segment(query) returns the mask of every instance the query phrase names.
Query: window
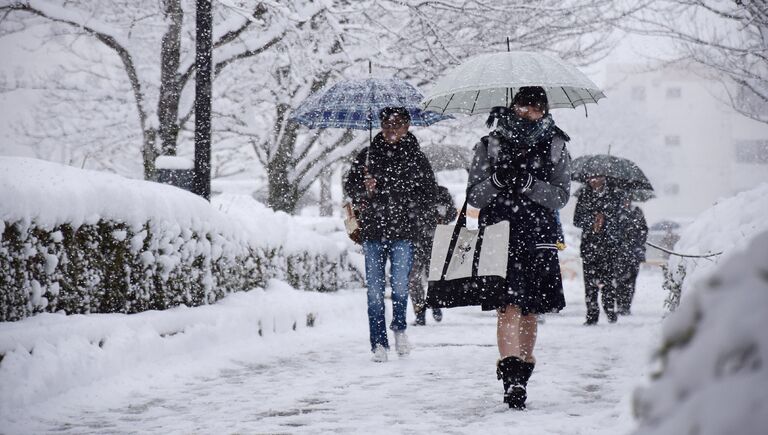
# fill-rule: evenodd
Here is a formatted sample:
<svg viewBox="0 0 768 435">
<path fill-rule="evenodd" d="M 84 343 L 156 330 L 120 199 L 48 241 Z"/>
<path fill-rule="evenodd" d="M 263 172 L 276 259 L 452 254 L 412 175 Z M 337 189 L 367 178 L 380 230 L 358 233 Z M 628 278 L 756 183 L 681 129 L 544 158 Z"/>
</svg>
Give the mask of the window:
<svg viewBox="0 0 768 435">
<path fill-rule="evenodd" d="M 665 145 L 671 147 L 681 146 L 680 145 L 680 136 L 678 135 L 666 135 L 664 141 L 665 139 Z"/>
<path fill-rule="evenodd" d="M 645 101 L 646 95 L 646 91 L 644 86 L 635 86 L 631 88 L 631 99 L 637 101 Z"/>
<path fill-rule="evenodd" d="M 735 148 L 736 154 L 736 160 L 738 163 L 755 164 L 768 164 L 768 139 L 763 140 L 746 140 L 738 141 Z"/>
<path fill-rule="evenodd" d="M 675 183 L 669 183 L 664 186 L 663 191 L 665 195 L 670 196 L 674 196 L 679 194 L 680 189 L 679 184 Z"/>
<path fill-rule="evenodd" d="M 669 99 L 677 99 L 681 98 L 681 88 L 679 87 L 668 87 L 666 91 L 666 98 Z"/>
</svg>

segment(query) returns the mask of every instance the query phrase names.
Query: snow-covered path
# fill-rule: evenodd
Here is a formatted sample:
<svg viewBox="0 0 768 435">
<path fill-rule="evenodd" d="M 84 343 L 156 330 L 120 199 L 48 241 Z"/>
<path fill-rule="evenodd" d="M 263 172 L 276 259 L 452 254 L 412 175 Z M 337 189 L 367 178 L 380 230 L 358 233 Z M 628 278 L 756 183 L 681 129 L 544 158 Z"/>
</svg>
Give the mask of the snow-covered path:
<svg viewBox="0 0 768 435">
<path fill-rule="evenodd" d="M 391 351 L 388 364 L 370 363 L 363 291 L 327 296 L 351 308 L 343 318 L 327 319 L 316 327 L 253 339 L 243 347 L 213 350 L 203 347 L 197 355 L 185 355 L 141 365 L 118 376 L 76 388 L 0 420 L 7 425 L 0 432 L 15 433 L 376 433 L 471 433 L 574 434 L 627 433 L 634 428 L 629 404 L 632 389 L 644 380 L 652 344 L 658 339 L 664 296 L 658 272 L 642 271 L 632 317 L 621 317 L 618 324 L 608 325 L 603 318 L 597 327 L 583 327 L 584 307 L 580 282 L 566 282 L 567 309 L 557 315 L 549 315 L 541 326 L 536 355 L 539 361 L 529 386 L 529 409 L 524 412 L 509 411 L 501 401 L 501 387 L 495 376 L 495 316 L 475 308 L 447 310 L 444 322 L 407 329 L 415 349 L 409 357 L 400 359 Z"/>
</svg>

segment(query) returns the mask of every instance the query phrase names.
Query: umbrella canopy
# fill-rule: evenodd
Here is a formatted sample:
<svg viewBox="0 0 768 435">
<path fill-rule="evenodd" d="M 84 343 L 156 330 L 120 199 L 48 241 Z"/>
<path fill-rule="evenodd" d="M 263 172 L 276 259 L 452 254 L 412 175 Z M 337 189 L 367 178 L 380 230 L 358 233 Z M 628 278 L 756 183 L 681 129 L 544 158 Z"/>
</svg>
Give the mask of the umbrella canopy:
<svg viewBox="0 0 768 435">
<path fill-rule="evenodd" d="M 597 155 L 589 155 L 578 157 L 572 161 L 572 167 L 571 178 L 576 181 L 585 182 L 589 178 L 599 176 L 603 176 L 615 179 L 622 188 L 629 190 L 641 190 L 654 191 L 650 182 L 643 172 L 635 163 L 628 159 L 605 154 L 599 154 Z"/>
<path fill-rule="evenodd" d="M 545 89 L 548 97 L 550 108 L 571 108 L 588 103 L 595 103 L 606 96 L 594 83 L 576 68 L 549 54 L 519 51 L 511 51 L 478 55 L 469 59 L 451 71 L 437 82 L 429 94 L 422 102 L 423 109 L 441 113 L 462 113 L 471 115 L 490 112 L 491 108 L 498 106 L 508 107 L 518 89 L 525 86 L 539 86 Z"/>
<path fill-rule="evenodd" d="M 426 126 L 451 117 L 423 110 L 418 106 L 423 96 L 415 87 L 404 81 L 394 78 L 366 78 L 341 81 L 309 97 L 295 110 L 291 119 L 310 128 L 343 128 L 368 130 L 374 128 L 380 128 L 379 111 L 386 107 L 405 107 L 411 116 L 411 126 Z"/>
<path fill-rule="evenodd" d="M 422 152 L 425 154 L 435 172 L 445 170 L 468 169 L 472 158 L 472 150 L 458 145 L 431 144 L 426 146 L 421 147 Z"/>
<path fill-rule="evenodd" d="M 641 190 L 628 190 L 629 199 L 634 202 L 645 202 L 656 197 L 655 193 L 650 190 Z M 573 196 L 579 198 L 583 192 L 585 187 L 581 186 L 574 192 Z"/>
<path fill-rule="evenodd" d="M 630 193 L 630 200 L 637 202 L 645 202 L 656 197 L 655 193 L 651 190 L 631 190 Z"/>
</svg>

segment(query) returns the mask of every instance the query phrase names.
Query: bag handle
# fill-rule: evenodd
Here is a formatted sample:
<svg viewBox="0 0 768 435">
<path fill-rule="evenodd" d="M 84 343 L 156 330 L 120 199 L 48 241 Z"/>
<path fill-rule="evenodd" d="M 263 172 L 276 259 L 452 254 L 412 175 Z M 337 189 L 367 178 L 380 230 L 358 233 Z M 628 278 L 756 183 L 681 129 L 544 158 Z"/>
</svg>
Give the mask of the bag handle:
<svg viewBox="0 0 768 435">
<path fill-rule="evenodd" d="M 465 200 L 456 222 L 445 258 L 443 267 L 441 275 L 441 280 L 445 280 L 448 269 L 450 262 L 451 256 L 455 249 L 461 229 L 466 227 L 466 219 L 467 201 Z"/>
</svg>

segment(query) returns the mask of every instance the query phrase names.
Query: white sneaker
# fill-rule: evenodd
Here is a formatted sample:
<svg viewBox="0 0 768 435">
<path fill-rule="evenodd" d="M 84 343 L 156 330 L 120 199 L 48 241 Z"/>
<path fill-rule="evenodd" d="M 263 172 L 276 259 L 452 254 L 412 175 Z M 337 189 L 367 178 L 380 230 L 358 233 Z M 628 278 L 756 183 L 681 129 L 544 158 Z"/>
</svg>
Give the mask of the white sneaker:
<svg viewBox="0 0 768 435">
<path fill-rule="evenodd" d="M 374 362 L 387 362 L 388 358 L 387 353 L 387 349 L 381 345 L 376 345 L 371 360 Z"/>
<path fill-rule="evenodd" d="M 411 349 L 407 336 L 404 330 L 394 332 L 395 340 L 395 345 L 396 351 L 400 357 L 406 356 L 410 353 Z"/>
</svg>

